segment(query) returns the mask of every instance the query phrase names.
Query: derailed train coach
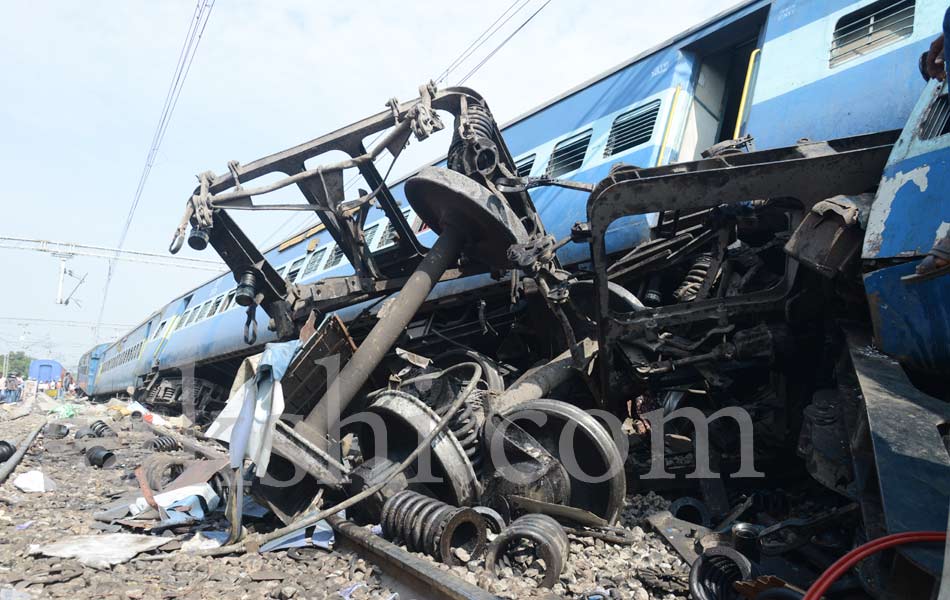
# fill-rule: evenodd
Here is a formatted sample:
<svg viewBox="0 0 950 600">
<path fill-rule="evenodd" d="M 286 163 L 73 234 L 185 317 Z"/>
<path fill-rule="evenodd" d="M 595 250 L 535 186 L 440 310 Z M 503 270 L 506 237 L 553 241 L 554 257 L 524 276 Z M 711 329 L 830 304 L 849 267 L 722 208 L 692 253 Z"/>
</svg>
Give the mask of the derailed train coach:
<svg viewBox="0 0 950 600">
<path fill-rule="evenodd" d="M 283 377 L 285 408 L 266 475 L 281 481 L 294 468 L 307 471 L 302 482 L 257 490 L 262 500 L 289 522 L 322 490 L 337 498 L 377 491 L 354 512 L 377 523 L 383 502 L 374 479 L 404 458 L 447 414 L 453 419 L 433 461 L 439 480 L 426 494 L 458 506 L 488 506 L 505 520 L 540 507 L 567 506 L 608 524 L 617 518 L 626 490 L 658 489 L 677 497 L 676 510 L 656 526 L 693 565 L 701 588 L 703 559 L 712 546 L 732 549 L 737 580 L 771 574 L 803 589 L 869 539 L 946 530 L 950 479 L 946 369 L 950 364 L 949 276 L 919 266 L 938 257 L 950 217 L 944 182 L 949 113 L 945 83 L 921 81 L 917 61 L 938 33 L 944 7 L 931 2 L 753 2 L 744 4 L 499 128 L 484 99 L 470 89 L 421 86 L 419 98 L 277 154 L 201 177 L 173 243 L 216 250 L 232 272 L 169 303 L 104 353 L 92 394 L 106 395 L 131 389 L 150 404 L 178 404 L 185 390 L 196 416 L 220 408 L 240 361 L 272 341 L 298 340 L 301 346 Z M 937 597 L 943 547 L 917 543 L 866 560 L 833 593 L 863 592 L 874 597 Z M 228 215 L 281 188 L 297 188 L 322 224 L 262 253 Z M 390 186 L 373 163 L 385 147 L 396 158 L 411 136 L 421 142 L 443 127 L 453 133 L 446 160 Z M 376 447 L 371 429 L 356 427 L 358 457 L 339 458 L 340 421 L 367 410 L 397 430 L 386 448 Z M 530 482 L 511 482 L 489 450 L 493 439 L 519 456 L 521 469 L 540 474 Z M 344 181 L 357 172 L 366 189 L 347 194 Z M 257 187 L 254 179 L 277 173 L 284 179 Z M 460 364 L 480 375 L 468 385 Z M 571 458 L 559 442 L 571 431 Z M 569 463 L 602 477 L 579 477 Z M 341 372 L 325 368 L 332 356 Z"/>
</svg>

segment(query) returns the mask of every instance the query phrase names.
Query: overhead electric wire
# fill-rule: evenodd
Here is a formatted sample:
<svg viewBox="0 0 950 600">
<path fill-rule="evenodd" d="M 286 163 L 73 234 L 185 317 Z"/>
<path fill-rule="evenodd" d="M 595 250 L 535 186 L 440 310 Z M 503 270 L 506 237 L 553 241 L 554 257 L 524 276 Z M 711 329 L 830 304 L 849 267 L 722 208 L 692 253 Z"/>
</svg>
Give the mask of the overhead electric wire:
<svg viewBox="0 0 950 600">
<path fill-rule="evenodd" d="M 491 37 L 528 3 L 531 0 L 524 0 L 515 12 L 510 15 L 496 29 L 495 25 L 499 23 L 511 10 L 516 5 L 523 0 L 514 0 L 505 11 L 474 40 L 470 43 L 468 47 L 461 52 L 439 76 L 435 79 L 436 83 L 440 83 L 446 79 L 451 72 L 457 68 L 476 50 L 486 41 Z"/>
<path fill-rule="evenodd" d="M 459 81 L 456 85 L 461 86 L 472 76 L 500 50 L 550 3 L 552 0 L 546 0 L 543 4 L 497 46 L 477 65 Z"/>
<path fill-rule="evenodd" d="M 173 114 L 211 13 L 215 0 L 198 0 L 187 31 L 165 99 L 160 117 L 154 133 L 150 147 L 119 239 L 118 248 L 122 248 L 127 237 L 147 181 Z M 96 323 L 101 323 L 115 269 L 115 260 L 110 260 L 101 303 Z M 98 342 L 98 325 L 95 334 L 95 342 Z"/>
</svg>

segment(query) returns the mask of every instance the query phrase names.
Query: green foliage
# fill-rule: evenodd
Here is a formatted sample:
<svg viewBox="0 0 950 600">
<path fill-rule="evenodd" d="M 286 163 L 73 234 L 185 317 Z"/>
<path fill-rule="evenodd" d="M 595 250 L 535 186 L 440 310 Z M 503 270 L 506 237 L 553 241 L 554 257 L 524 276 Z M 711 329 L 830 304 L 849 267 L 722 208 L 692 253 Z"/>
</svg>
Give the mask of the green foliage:
<svg viewBox="0 0 950 600">
<path fill-rule="evenodd" d="M 24 378 L 28 375 L 30 363 L 34 359 L 21 351 L 14 351 L 9 353 L 7 371 L 8 373 L 17 372 Z M 0 356 L 0 361 L 4 360 L 4 356 Z M 2 364 L 0 364 L 0 368 L 2 368 Z"/>
</svg>

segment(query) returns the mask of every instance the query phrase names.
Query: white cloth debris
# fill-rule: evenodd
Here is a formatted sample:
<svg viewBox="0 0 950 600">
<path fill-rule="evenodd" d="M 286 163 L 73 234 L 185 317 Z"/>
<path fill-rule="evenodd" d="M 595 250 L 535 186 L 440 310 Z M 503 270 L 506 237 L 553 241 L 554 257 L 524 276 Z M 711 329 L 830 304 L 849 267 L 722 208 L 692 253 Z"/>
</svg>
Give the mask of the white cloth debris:
<svg viewBox="0 0 950 600">
<path fill-rule="evenodd" d="M 62 558 L 77 558 L 81 564 L 96 568 L 108 568 L 113 565 L 126 562 L 142 552 L 153 550 L 169 542 L 169 538 L 123 533 L 100 535 L 84 535 L 68 537 L 52 543 L 40 545 L 31 545 L 31 553 Z"/>
<path fill-rule="evenodd" d="M 24 492 L 31 493 L 43 493 L 57 489 L 56 483 L 41 472 L 37 470 L 32 470 L 16 477 L 13 481 L 14 486 Z"/>
<path fill-rule="evenodd" d="M 300 347 L 298 339 L 288 342 L 267 344 L 265 351 L 260 357 L 246 359 L 239 370 L 227 404 L 206 432 L 206 436 L 226 442 L 230 445 L 231 468 L 240 468 L 245 458 L 252 461 L 260 474 L 266 472 L 269 461 L 275 426 L 284 409 L 284 403 L 280 381 L 293 356 Z"/>
</svg>

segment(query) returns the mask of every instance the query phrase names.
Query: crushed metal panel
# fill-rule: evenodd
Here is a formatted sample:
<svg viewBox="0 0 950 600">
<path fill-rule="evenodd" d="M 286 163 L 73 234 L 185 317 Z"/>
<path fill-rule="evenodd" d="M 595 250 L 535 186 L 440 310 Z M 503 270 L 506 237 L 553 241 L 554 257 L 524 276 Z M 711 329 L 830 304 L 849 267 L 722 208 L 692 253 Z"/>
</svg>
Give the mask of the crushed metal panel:
<svg viewBox="0 0 950 600">
<path fill-rule="evenodd" d="M 931 105 L 945 100 L 946 84 L 932 80 L 916 105 L 888 160 L 868 221 L 862 257 L 868 259 L 922 256 L 928 252 L 937 240 L 950 230 L 950 202 L 946 195 L 950 185 L 950 135 L 944 134 L 930 136 L 927 131 Z"/>
<path fill-rule="evenodd" d="M 868 297 L 876 344 L 879 349 L 905 363 L 930 372 L 945 372 L 950 366 L 950 302 L 950 275 L 915 283 L 901 282 L 901 277 L 914 273 L 917 260 L 871 272 L 864 276 L 864 285 Z"/>
<path fill-rule="evenodd" d="M 850 354 L 864 400 L 867 417 L 867 426 L 874 452 L 874 459 L 887 533 L 943 530 L 947 523 L 950 500 L 950 458 L 938 427 L 950 421 L 950 406 L 921 392 L 910 382 L 899 363 L 872 348 L 868 337 L 859 332 L 849 331 L 848 336 Z M 935 546 L 911 544 L 898 551 L 922 568 L 939 577 L 942 567 L 943 549 Z"/>
<path fill-rule="evenodd" d="M 281 382 L 285 404 L 284 415 L 306 415 L 313 408 L 313 404 L 324 394 L 329 380 L 330 370 L 339 371 L 351 358 L 356 346 L 341 319 L 335 315 L 330 315 L 316 330 L 305 343 L 291 362 Z"/>
</svg>

